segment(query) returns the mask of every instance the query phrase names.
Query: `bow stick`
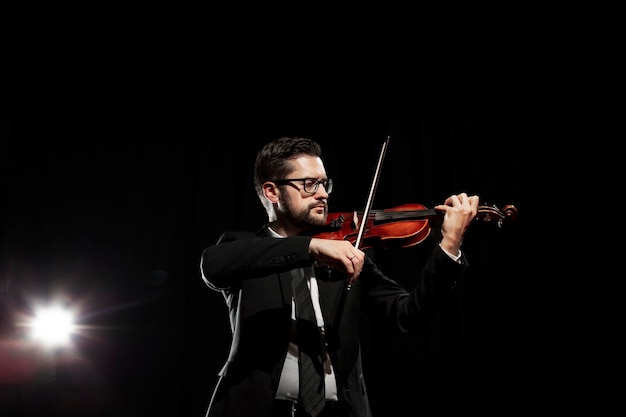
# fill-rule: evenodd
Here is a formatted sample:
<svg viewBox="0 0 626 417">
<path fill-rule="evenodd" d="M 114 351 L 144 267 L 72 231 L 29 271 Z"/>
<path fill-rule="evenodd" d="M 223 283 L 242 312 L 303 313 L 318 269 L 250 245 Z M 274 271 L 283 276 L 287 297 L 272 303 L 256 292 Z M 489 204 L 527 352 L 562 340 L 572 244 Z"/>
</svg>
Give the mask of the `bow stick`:
<svg viewBox="0 0 626 417">
<path fill-rule="evenodd" d="M 390 139 L 390 136 L 387 136 L 382 146 L 371 186 L 366 204 L 359 227 L 357 237 L 354 246 L 359 249 L 367 221 L 362 220 L 368 219 L 377 187 L 383 162 Z M 338 331 L 347 295 L 351 289 L 351 285 L 347 280 L 343 292 L 342 292 L 340 301 L 336 315 L 334 325 Z"/>
</svg>

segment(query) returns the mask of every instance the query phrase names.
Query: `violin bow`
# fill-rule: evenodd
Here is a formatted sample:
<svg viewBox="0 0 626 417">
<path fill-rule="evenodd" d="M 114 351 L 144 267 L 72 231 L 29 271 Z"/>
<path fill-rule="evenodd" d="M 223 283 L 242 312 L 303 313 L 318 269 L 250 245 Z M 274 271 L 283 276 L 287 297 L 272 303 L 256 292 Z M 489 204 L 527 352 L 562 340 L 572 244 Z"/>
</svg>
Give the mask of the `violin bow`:
<svg viewBox="0 0 626 417">
<path fill-rule="evenodd" d="M 387 148 L 390 140 L 390 136 L 387 136 L 381 148 L 377 165 L 369 192 L 368 197 L 358 229 L 358 233 L 354 244 L 355 248 L 359 248 L 367 222 L 364 220 L 368 219 L 373 203 L 374 196 L 377 188 L 383 161 L 385 157 Z M 338 329 L 346 300 L 347 295 L 350 291 L 352 286 L 347 280 L 343 292 L 342 292 L 340 301 L 334 322 L 336 329 Z"/>
</svg>

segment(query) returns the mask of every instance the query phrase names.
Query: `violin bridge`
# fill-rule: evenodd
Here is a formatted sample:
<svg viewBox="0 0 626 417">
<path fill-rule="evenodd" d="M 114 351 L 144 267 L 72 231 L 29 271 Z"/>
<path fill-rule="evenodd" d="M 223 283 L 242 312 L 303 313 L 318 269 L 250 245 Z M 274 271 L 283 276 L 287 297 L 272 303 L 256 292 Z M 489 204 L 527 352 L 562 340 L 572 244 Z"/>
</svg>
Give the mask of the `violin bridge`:
<svg viewBox="0 0 626 417">
<path fill-rule="evenodd" d="M 357 213 L 357 211 L 354 211 L 353 216 L 352 215 L 353 220 L 352 225 L 354 229 L 358 230 L 359 228 L 359 219 Z"/>
</svg>

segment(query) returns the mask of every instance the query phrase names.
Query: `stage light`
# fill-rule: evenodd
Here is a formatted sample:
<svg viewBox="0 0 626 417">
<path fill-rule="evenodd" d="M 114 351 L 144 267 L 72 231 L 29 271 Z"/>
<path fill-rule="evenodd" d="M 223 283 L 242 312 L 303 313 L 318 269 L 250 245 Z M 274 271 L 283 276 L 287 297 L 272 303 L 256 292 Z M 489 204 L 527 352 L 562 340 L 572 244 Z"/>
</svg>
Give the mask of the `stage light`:
<svg viewBox="0 0 626 417">
<path fill-rule="evenodd" d="M 46 347 L 55 347 L 67 345 L 70 341 L 70 337 L 75 328 L 71 311 L 57 306 L 40 308 L 35 312 L 35 315 L 30 324 L 30 335 L 33 340 L 36 340 Z"/>
</svg>

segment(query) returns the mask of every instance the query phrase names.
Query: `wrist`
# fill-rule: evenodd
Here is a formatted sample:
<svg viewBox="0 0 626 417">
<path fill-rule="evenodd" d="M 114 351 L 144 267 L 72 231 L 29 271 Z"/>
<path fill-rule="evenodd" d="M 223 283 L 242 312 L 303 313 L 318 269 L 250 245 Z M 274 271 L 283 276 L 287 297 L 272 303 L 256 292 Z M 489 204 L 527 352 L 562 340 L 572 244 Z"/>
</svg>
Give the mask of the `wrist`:
<svg viewBox="0 0 626 417">
<path fill-rule="evenodd" d="M 461 242 L 451 242 L 448 240 L 444 239 L 443 238 L 439 244 L 439 245 L 442 249 L 443 250 L 451 256 L 454 257 L 459 257 L 461 252 L 460 250 Z"/>
<path fill-rule="evenodd" d="M 454 261 L 458 263 L 461 263 L 460 259 L 461 257 L 461 253 L 460 249 L 456 249 L 458 250 L 454 252 L 451 252 L 444 248 L 441 243 L 439 245 L 443 252 Z"/>
</svg>

